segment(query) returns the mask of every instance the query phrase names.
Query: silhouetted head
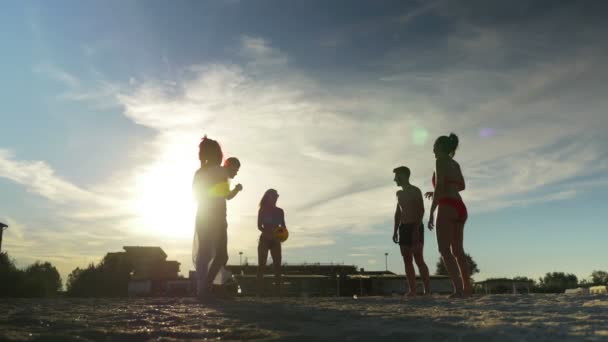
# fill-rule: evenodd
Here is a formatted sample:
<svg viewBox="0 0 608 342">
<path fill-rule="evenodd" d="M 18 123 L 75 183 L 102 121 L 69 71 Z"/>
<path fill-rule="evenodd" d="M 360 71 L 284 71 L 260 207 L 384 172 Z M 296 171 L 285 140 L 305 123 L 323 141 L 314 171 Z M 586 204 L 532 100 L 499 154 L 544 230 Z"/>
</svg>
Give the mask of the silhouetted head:
<svg viewBox="0 0 608 342">
<path fill-rule="evenodd" d="M 264 194 L 260 202 L 260 208 L 263 209 L 273 208 L 277 206 L 276 205 L 279 195 L 278 192 L 274 189 L 268 189 Z"/>
<path fill-rule="evenodd" d="M 433 152 L 434 152 L 436 157 L 440 156 L 445 155 L 452 157 L 454 157 L 457 148 L 459 143 L 459 139 L 453 132 L 448 136 L 441 136 L 437 138 L 434 144 Z"/>
<path fill-rule="evenodd" d="M 396 168 L 392 171 L 396 174 L 394 180 L 398 186 L 402 186 L 408 184 L 409 182 L 410 174 L 410 170 L 408 167 L 404 166 L 400 166 Z"/>
<path fill-rule="evenodd" d="M 221 165 L 223 154 L 220 146 L 218 142 L 205 136 L 201 141 L 199 145 L 199 160 L 201 161 L 201 165 L 207 167 L 217 165 Z"/>
<path fill-rule="evenodd" d="M 241 165 L 239 160 L 235 157 L 230 157 L 224 162 L 224 166 L 228 172 L 228 177 L 230 178 L 234 178 L 237 174 L 239 170 Z"/>
</svg>

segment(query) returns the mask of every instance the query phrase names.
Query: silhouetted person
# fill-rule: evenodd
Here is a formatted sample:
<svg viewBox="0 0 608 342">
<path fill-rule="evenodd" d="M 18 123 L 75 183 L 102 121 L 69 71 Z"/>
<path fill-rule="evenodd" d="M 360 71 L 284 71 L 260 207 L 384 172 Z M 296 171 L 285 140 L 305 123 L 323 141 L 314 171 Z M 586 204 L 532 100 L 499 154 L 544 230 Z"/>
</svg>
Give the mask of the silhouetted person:
<svg viewBox="0 0 608 342">
<path fill-rule="evenodd" d="M 263 291 L 263 276 L 268 256 L 269 250 L 273 261 L 273 267 L 275 279 L 275 289 L 278 295 L 281 295 L 281 288 L 282 284 L 281 271 L 282 254 L 281 243 L 274 235 L 275 230 L 279 227 L 286 227 L 285 223 L 284 212 L 281 208 L 277 207 L 277 201 L 279 196 L 276 190 L 270 188 L 264 194 L 260 202 L 258 216 L 258 228 L 261 232 L 258 244 L 258 262 L 257 283 L 258 295 L 262 295 Z"/>
<path fill-rule="evenodd" d="M 465 182 L 459 165 L 453 158 L 459 142 L 458 137 L 452 133 L 448 136 L 440 136 L 435 142 L 433 151 L 436 158 L 436 165 L 432 180 L 434 191 L 425 193 L 425 197 L 433 199 L 428 225 L 429 229 L 433 229 L 434 213 L 437 207 L 438 211 L 436 226 L 436 231 L 438 247 L 454 288 L 454 292 L 450 297 L 467 297 L 471 295 L 472 289 L 470 282 L 470 272 L 463 246 L 463 232 L 465 223 L 468 217 L 467 209 L 459 193 L 465 189 Z"/>
<path fill-rule="evenodd" d="M 405 267 L 405 271 L 409 287 L 409 291 L 406 295 L 410 297 L 416 296 L 416 279 L 413 261 L 415 260 L 417 266 L 424 285 L 425 294 L 431 294 L 429 271 L 423 257 L 424 235 L 424 225 L 422 221 L 424 214 L 424 207 L 422 194 L 419 188 L 410 183 L 410 169 L 404 166 L 401 166 L 394 169 L 396 184 L 402 188 L 397 193 L 397 204 L 395 214 L 393 241 L 399 244 Z"/>
<path fill-rule="evenodd" d="M 243 187 L 239 184 L 230 192 L 228 180 L 238 172 L 238 167 L 232 169 L 221 167 L 223 155 L 220 145 L 217 141 L 204 137 L 199 146 L 199 158 L 201 166 L 194 175 L 193 190 L 198 204 L 197 209 L 194 247 L 193 254 L 198 279 L 197 290 L 197 297 L 202 301 L 207 301 L 211 299 L 210 292 L 212 284 L 220 268 L 226 264 L 228 259 L 227 242 L 226 198 L 232 199 Z"/>
</svg>

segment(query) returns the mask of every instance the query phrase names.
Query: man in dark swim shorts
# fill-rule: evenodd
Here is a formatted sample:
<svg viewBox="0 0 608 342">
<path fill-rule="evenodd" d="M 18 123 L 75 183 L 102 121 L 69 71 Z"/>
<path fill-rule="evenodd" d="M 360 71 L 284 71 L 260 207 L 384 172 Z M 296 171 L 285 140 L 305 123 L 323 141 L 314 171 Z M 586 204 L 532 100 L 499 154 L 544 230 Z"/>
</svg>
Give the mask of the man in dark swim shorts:
<svg viewBox="0 0 608 342">
<path fill-rule="evenodd" d="M 422 223 L 417 225 L 416 223 L 400 223 L 398 229 L 398 245 L 411 248 L 415 244 L 424 244 L 424 224 Z"/>
<path fill-rule="evenodd" d="M 395 215 L 393 241 L 399 244 L 404 263 L 409 290 L 406 296 L 411 297 L 416 296 L 416 277 L 413 263 L 414 259 L 419 270 L 424 286 L 425 294 L 430 294 L 430 278 L 428 268 L 425 263 L 423 257 L 424 231 L 423 219 L 424 213 L 424 207 L 422 194 L 419 188 L 410 184 L 409 180 L 410 176 L 410 169 L 404 166 L 393 169 L 395 176 L 394 180 L 401 190 L 397 191 L 397 203 Z"/>
</svg>

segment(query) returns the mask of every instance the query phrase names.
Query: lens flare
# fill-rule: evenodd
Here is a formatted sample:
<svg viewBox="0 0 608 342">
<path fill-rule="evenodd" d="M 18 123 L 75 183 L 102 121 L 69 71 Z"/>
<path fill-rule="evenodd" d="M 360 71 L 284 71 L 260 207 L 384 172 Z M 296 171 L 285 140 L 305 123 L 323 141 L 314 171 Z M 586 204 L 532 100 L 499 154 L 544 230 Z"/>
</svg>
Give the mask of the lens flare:
<svg viewBox="0 0 608 342">
<path fill-rule="evenodd" d="M 428 139 L 429 135 L 428 131 L 423 128 L 417 127 L 413 129 L 412 134 L 412 142 L 416 145 L 425 145 Z"/>
<path fill-rule="evenodd" d="M 483 139 L 489 138 L 495 135 L 495 130 L 491 128 L 482 128 L 479 133 L 479 136 Z"/>
</svg>

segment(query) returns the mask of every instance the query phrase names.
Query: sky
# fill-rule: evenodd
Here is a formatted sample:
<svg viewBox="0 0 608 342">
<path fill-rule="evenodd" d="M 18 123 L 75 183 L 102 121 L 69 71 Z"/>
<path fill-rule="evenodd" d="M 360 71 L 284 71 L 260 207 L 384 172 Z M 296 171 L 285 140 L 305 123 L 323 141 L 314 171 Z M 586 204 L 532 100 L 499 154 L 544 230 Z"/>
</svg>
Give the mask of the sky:
<svg viewBox="0 0 608 342">
<path fill-rule="evenodd" d="M 392 169 L 403 164 L 412 169 L 412 183 L 429 192 L 434 164 L 432 145 L 437 136 L 457 133 L 461 142 L 455 158 L 460 164 L 468 186 L 462 195 L 470 213 L 465 229 L 465 251 L 473 256 L 481 271 L 475 278 L 526 276 L 535 278 L 557 270 L 588 278 L 593 270 L 607 270 L 608 215 L 604 206 L 608 182 L 608 88 L 606 3 L 602 1 L 272 1 L 108 1 L 100 2 L 48 1 L 6 1 L 0 14 L 0 39 L 3 53 L 0 65 L 0 221 L 9 224 L 1 246 L 22 268 L 37 260 L 53 262 L 64 278 L 76 267 L 85 266 L 126 245 L 162 246 L 170 259 L 180 261 L 182 275 L 193 269 L 191 258 L 195 206 L 191 192 L 192 177 L 198 166 L 198 143 L 204 134 L 221 142 L 225 155 L 239 157 L 243 166 L 232 184 L 241 183 L 245 190 L 228 203 L 229 263 L 239 263 L 239 251 L 248 262 L 257 263 L 257 205 L 266 188 L 277 188 L 291 235 L 283 245 L 285 263 L 339 262 L 371 270 L 384 270 L 386 252 L 390 271 L 404 273 L 398 246 L 391 241 L 396 200 Z M 434 233 L 427 230 L 424 256 L 432 271 L 439 257 Z"/>
</svg>

